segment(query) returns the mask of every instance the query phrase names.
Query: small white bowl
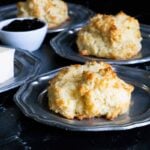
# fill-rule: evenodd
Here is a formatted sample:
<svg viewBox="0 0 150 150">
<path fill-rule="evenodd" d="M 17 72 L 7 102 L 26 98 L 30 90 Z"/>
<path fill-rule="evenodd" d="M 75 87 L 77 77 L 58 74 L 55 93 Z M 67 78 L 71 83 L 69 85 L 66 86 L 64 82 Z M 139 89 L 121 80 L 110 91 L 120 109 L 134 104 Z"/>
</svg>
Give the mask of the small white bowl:
<svg viewBox="0 0 150 150">
<path fill-rule="evenodd" d="M 47 25 L 44 21 L 38 20 L 40 21 L 45 24 L 41 27 L 40 28 L 27 31 L 8 31 L 2 30 L 3 27 L 7 25 L 11 22 L 15 20 L 21 20 L 30 19 L 34 19 L 32 18 L 12 18 L 14 19 L 9 19 L 2 21 L 0 21 L 0 39 L 3 43 L 12 47 L 17 48 L 24 49 L 30 51 L 34 51 L 38 49 L 41 45 L 46 35 L 47 31 Z"/>
</svg>

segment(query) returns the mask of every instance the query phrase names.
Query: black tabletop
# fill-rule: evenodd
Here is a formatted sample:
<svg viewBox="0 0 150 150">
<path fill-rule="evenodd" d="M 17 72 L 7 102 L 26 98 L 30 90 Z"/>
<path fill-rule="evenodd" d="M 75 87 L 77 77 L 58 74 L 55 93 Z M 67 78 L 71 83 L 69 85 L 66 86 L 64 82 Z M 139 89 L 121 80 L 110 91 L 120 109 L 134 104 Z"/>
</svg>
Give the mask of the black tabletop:
<svg viewBox="0 0 150 150">
<path fill-rule="evenodd" d="M 26 117 L 16 105 L 13 100 L 13 95 L 17 92 L 18 88 L 16 88 L 9 91 L 0 94 L 0 150 L 18 150 L 26 149 L 24 150 L 33 149 L 40 149 L 44 150 L 51 149 L 91 149 L 95 150 L 100 149 L 105 150 L 109 149 L 116 150 L 116 149 L 123 150 L 149 150 L 150 148 L 150 137 L 149 139 L 150 131 L 150 126 L 141 127 L 124 131 L 87 132 L 78 132 L 68 131 L 54 127 L 48 126 L 35 121 L 35 120 Z M 41 60 L 43 66 L 40 70 L 40 74 L 62 66 L 78 63 L 76 62 L 65 59 L 55 54 L 49 44 L 49 40 L 57 34 L 48 34 L 43 44 L 39 50 L 32 53 L 38 57 L 41 55 L 41 58 L 46 58 Z M 143 63 L 145 64 L 130 65 L 130 67 L 143 69 L 144 70 L 150 70 L 150 63 Z M 94 9 L 98 12 L 98 9 L 94 3 L 89 4 L 89 1 L 81 1 L 85 4 Z M 122 5 L 115 7 L 119 9 L 119 6 L 124 6 Z M 102 7 L 101 11 L 105 10 Z M 113 7 L 113 3 L 112 5 L 108 7 Z M 130 8 L 126 10 L 130 11 Z M 104 6 L 107 4 L 103 4 Z"/>
</svg>

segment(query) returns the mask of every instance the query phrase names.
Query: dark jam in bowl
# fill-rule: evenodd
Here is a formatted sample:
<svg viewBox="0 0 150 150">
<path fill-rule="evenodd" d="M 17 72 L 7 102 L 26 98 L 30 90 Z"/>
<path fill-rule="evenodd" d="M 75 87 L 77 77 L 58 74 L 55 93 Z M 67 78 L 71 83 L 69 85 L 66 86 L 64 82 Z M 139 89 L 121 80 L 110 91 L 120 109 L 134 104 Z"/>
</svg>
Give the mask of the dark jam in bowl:
<svg viewBox="0 0 150 150">
<path fill-rule="evenodd" d="M 23 20 L 15 20 L 11 22 L 7 25 L 2 28 L 3 31 L 13 31 L 17 32 L 22 31 L 29 31 L 41 28 L 42 27 L 45 25 L 44 23 L 37 19 L 25 19 Z"/>
</svg>

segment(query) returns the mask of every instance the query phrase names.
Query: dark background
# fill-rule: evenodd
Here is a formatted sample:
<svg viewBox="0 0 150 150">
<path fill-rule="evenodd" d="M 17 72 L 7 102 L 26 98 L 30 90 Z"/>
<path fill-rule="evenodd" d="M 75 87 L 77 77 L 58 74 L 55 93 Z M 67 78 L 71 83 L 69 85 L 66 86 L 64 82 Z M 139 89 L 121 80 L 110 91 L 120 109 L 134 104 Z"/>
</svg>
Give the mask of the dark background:
<svg viewBox="0 0 150 150">
<path fill-rule="evenodd" d="M 67 2 L 71 2 L 84 5 L 96 11 L 96 12 L 107 13 L 115 13 L 121 10 L 125 11 L 132 14 L 141 14 L 149 13 L 150 11 L 148 2 L 150 1 L 146 0 L 138 0 L 134 1 L 128 0 L 64 0 Z M 0 0 L 0 5 L 4 5 L 12 3 L 15 3 L 19 0 Z"/>
<path fill-rule="evenodd" d="M 149 13 L 150 15 L 149 1 L 147 0 L 138 0 L 134 1 L 130 0 L 65 0 L 66 2 L 70 2 L 83 5 L 89 8 L 98 13 L 115 14 L 121 10 L 130 15 L 134 16 L 138 18 L 140 22 L 147 24 L 150 24 L 150 19 Z M 18 2 L 20 0 L 0 0 L 0 5 L 4 5 L 11 4 Z M 21 0 L 23 1 L 25 0 Z"/>
</svg>

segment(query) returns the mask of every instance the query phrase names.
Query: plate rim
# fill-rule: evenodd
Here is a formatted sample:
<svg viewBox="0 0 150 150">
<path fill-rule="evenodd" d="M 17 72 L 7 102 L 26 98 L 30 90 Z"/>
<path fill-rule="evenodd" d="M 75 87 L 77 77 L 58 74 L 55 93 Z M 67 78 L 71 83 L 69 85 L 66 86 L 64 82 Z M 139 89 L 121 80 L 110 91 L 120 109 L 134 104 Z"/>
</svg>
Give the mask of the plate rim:
<svg viewBox="0 0 150 150">
<path fill-rule="evenodd" d="M 28 108 L 30 106 L 26 106 L 27 104 L 23 103 L 25 102 L 21 100 L 21 95 L 23 91 L 27 88 L 29 88 L 28 85 L 29 84 L 38 80 L 42 77 L 46 77 L 46 76 L 55 74 L 56 73 L 63 68 L 68 67 L 66 66 L 64 67 L 58 68 L 50 71 L 46 73 L 39 75 L 34 78 L 33 78 L 26 83 L 25 85 L 21 86 L 17 92 L 14 96 L 14 100 L 17 106 L 20 108 L 24 115 L 34 120 L 43 124 L 45 124 L 51 126 L 57 127 L 63 129 L 73 131 L 88 131 L 92 132 L 99 131 L 117 131 L 133 129 L 139 127 L 145 126 L 150 124 L 150 117 L 147 118 L 143 120 L 135 120 L 132 122 L 116 125 L 110 125 L 96 126 L 90 127 L 92 128 L 86 127 L 82 127 L 77 129 L 77 126 L 59 121 L 55 120 L 50 120 L 49 118 L 45 118 L 41 115 L 38 114 L 32 110 Z M 133 70 L 133 69 L 141 74 L 142 74 L 148 78 L 150 78 L 150 76 L 149 72 L 144 70 L 132 68 L 130 67 L 123 66 L 111 65 L 115 68 L 122 69 L 126 69 L 134 71 Z M 41 108 L 40 105 L 39 107 Z M 58 114 L 53 114 L 56 115 Z M 33 107 L 32 108 L 33 110 Z"/>
</svg>

